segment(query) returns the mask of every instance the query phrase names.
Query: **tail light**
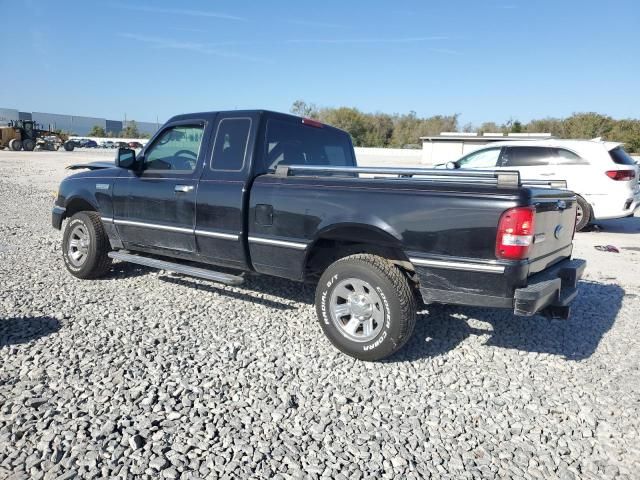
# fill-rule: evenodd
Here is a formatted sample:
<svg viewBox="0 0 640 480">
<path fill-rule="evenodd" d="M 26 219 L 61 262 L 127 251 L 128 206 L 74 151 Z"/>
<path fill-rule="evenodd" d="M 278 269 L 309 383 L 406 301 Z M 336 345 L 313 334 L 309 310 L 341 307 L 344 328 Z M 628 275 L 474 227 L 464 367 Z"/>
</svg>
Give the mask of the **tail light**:
<svg viewBox="0 0 640 480">
<path fill-rule="evenodd" d="M 605 172 L 608 177 L 612 179 L 617 181 L 632 180 L 635 176 L 635 170 L 611 170 Z"/>
<path fill-rule="evenodd" d="M 503 259 L 517 260 L 527 258 L 533 241 L 535 229 L 535 207 L 517 207 L 505 211 L 500 218 L 496 242 L 496 258 Z"/>
</svg>

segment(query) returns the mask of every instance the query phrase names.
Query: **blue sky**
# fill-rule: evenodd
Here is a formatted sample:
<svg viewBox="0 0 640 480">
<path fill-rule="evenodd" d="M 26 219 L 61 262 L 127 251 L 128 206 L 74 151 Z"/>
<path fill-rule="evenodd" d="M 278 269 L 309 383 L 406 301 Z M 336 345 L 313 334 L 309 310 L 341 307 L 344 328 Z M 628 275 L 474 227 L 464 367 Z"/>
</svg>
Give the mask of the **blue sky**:
<svg viewBox="0 0 640 480">
<path fill-rule="evenodd" d="M 323 106 L 354 106 L 363 110 L 404 113 L 413 110 L 422 115 L 461 113 L 461 123 L 562 116 L 578 111 L 597 111 L 619 118 L 640 116 L 640 3 L 636 0 L 541 0 L 437 1 L 397 0 L 391 2 L 334 0 L 311 1 L 186 0 L 180 1 L 0 1 L 11 5 L 11 21 L 3 20 L 0 35 L 5 52 L 1 69 L 0 106 L 24 110 L 89 115 L 114 119 L 165 120 L 173 114 L 191 111 L 243 108 L 264 108 L 287 111 L 294 100 L 301 99 Z"/>
</svg>

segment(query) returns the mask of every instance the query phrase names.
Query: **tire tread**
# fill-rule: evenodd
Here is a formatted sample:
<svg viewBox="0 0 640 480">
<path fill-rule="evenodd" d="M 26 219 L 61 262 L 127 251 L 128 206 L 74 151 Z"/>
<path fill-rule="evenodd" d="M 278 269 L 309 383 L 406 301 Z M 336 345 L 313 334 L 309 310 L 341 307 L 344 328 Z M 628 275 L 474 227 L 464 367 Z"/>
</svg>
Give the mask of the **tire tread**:
<svg viewBox="0 0 640 480">
<path fill-rule="evenodd" d="M 95 238 L 95 249 L 96 257 L 93 261 L 93 266 L 86 270 L 77 272 L 69 271 L 76 277 L 84 279 L 95 279 L 104 276 L 107 272 L 112 264 L 112 260 L 108 255 L 110 248 L 110 244 L 100 216 L 96 211 L 83 211 L 75 214 L 71 219 L 83 216 L 88 220 L 89 226 L 93 229 Z"/>
<path fill-rule="evenodd" d="M 385 258 L 371 254 L 361 253 L 344 257 L 336 261 L 334 265 L 342 263 L 356 262 L 364 264 L 382 273 L 391 283 L 397 295 L 402 312 L 401 318 L 406 320 L 401 323 L 402 330 L 398 341 L 390 355 L 396 352 L 405 345 L 413 333 L 417 319 L 417 303 L 414 291 L 411 286 L 408 279 L 397 266 Z"/>
</svg>

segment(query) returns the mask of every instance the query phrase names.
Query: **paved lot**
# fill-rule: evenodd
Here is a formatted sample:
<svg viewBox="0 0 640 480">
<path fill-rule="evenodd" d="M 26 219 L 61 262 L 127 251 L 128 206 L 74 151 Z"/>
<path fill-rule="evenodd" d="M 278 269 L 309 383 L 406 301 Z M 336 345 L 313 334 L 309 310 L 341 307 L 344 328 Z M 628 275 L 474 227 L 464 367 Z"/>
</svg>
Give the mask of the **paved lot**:
<svg viewBox="0 0 640 480">
<path fill-rule="evenodd" d="M 244 288 L 233 288 L 118 263 L 108 278 L 94 281 L 77 281 L 66 272 L 60 254 L 61 233 L 50 229 L 51 196 L 69 163 L 112 156 L 113 152 L 0 153 L 0 478 L 217 478 L 222 477 L 303 478 L 490 478 L 567 479 L 638 478 L 640 467 L 640 297 L 640 218 L 602 223 L 603 231 L 577 234 L 576 254 L 590 262 L 571 321 L 521 319 L 507 313 L 477 308 L 432 307 L 421 315 L 413 339 L 399 355 L 384 363 L 362 363 L 337 353 L 323 336 L 315 318 L 312 288 L 277 279 L 251 279 Z M 595 251 L 597 244 L 614 244 L 622 249 L 620 254 Z"/>
</svg>

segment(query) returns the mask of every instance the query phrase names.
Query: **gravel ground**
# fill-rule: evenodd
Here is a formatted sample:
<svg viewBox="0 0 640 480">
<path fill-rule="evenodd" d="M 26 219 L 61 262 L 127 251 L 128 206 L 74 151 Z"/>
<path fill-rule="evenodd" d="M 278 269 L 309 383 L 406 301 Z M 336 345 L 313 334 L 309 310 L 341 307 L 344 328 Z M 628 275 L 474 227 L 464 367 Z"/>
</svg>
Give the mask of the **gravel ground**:
<svg viewBox="0 0 640 480">
<path fill-rule="evenodd" d="M 60 252 L 61 233 L 50 228 L 51 193 L 65 173 L 64 164 L 107 155 L 95 153 L 0 153 L 0 461 L 0 478 L 300 478 L 480 478 L 575 479 L 638 478 L 640 467 L 640 332 L 636 326 L 640 311 L 640 218 L 606 223 L 605 231 L 577 234 L 576 251 L 591 263 L 570 321 L 515 318 L 507 312 L 476 308 L 433 307 L 421 314 L 414 337 L 401 353 L 385 363 L 363 363 L 338 353 L 323 336 L 315 318 L 312 288 L 272 278 L 251 279 L 244 288 L 232 288 L 119 263 L 105 280 L 79 281 L 65 271 Z M 625 248 L 618 254 L 597 252 L 592 245 L 609 242 Z"/>
</svg>

